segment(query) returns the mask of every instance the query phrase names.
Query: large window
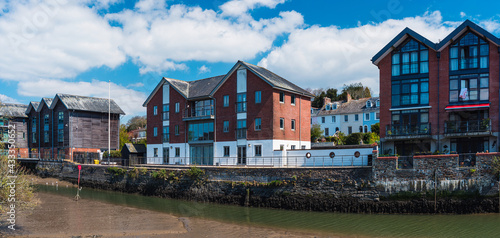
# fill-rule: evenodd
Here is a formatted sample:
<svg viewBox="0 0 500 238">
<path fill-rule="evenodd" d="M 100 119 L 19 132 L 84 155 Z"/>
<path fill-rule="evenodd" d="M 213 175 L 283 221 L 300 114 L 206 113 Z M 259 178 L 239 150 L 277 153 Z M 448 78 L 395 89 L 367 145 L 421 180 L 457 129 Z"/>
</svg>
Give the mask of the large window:
<svg viewBox="0 0 500 238">
<path fill-rule="evenodd" d="M 224 95 L 223 98 L 223 107 L 228 107 L 229 105 L 229 95 Z"/>
<path fill-rule="evenodd" d="M 260 131 L 261 129 L 261 118 L 256 118 L 255 121 L 255 131 Z"/>
<path fill-rule="evenodd" d="M 236 110 L 238 113 L 242 112 L 246 112 L 247 110 L 247 104 L 246 93 L 241 93 L 237 95 L 237 100 L 236 104 L 237 106 Z"/>
<path fill-rule="evenodd" d="M 169 126 L 164 126 L 163 129 L 163 143 L 165 143 L 169 142 L 169 137 L 170 139 L 169 132 Z"/>
<path fill-rule="evenodd" d="M 420 105 L 429 105 L 429 87 L 428 78 L 420 79 L 396 80 L 392 80 L 392 106 L 395 107 L 399 106 Z"/>
<path fill-rule="evenodd" d="M 247 129 L 246 124 L 246 120 L 237 120 L 236 137 L 238 139 L 246 138 L 246 133 Z"/>
<path fill-rule="evenodd" d="M 200 123 L 190 123 L 188 129 L 188 139 L 190 142 L 195 141 L 204 141 L 213 140 L 214 138 L 214 123 L 212 122 L 202 122 Z"/>
<path fill-rule="evenodd" d="M 45 114 L 44 117 L 44 131 L 49 131 L 49 114 Z"/>
<path fill-rule="evenodd" d="M 58 142 L 63 142 L 64 140 L 64 112 L 58 112 Z"/>
<path fill-rule="evenodd" d="M 472 75 L 450 76 L 450 93 L 449 95 L 450 99 L 450 103 L 457 102 L 477 101 L 488 100 L 489 98 L 489 74 L 470 74 Z"/>
<path fill-rule="evenodd" d="M 261 103 L 261 93 L 262 95 L 261 91 L 256 91 L 255 94 L 255 102 L 256 104 Z"/>
<path fill-rule="evenodd" d="M 428 48 L 425 46 L 412 39 L 410 39 L 404 44 L 399 48 L 393 51 L 392 60 L 392 76 L 397 76 L 402 75 L 424 73 L 428 73 Z"/>
<path fill-rule="evenodd" d="M 163 107 L 163 119 L 164 121 L 169 120 L 169 104 L 164 104 Z"/>
<path fill-rule="evenodd" d="M 194 112 L 190 115 L 198 117 L 199 116 L 207 116 L 214 115 L 214 109 L 213 100 L 210 99 L 206 100 L 194 101 Z"/>
<path fill-rule="evenodd" d="M 488 64 L 489 46 L 487 42 L 481 39 L 473 33 L 469 32 L 459 40 L 454 43 L 450 48 L 450 70 L 453 71 L 461 69 L 489 68 Z"/>
</svg>

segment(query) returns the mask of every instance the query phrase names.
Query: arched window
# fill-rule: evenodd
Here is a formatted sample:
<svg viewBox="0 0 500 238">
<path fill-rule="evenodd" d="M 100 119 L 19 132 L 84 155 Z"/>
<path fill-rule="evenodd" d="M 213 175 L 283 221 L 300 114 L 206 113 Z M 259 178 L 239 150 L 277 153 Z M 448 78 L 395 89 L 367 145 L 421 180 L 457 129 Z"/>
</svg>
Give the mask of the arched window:
<svg viewBox="0 0 500 238">
<path fill-rule="evenodd" d="M 359 132 L 362 133 L 363 131 L 363 127 L 361 125 L 359 128 Z"/>
<path fill-rule="evenodd" d="M 336 132 L 340 130 L 339 129 L 337 126 L 335 130 Z"/>
<path fill-rule="evenodd" d="M 364 127 L 364 133 L 368 133 L 368 128 L 366 124 Z"/>
</svg>

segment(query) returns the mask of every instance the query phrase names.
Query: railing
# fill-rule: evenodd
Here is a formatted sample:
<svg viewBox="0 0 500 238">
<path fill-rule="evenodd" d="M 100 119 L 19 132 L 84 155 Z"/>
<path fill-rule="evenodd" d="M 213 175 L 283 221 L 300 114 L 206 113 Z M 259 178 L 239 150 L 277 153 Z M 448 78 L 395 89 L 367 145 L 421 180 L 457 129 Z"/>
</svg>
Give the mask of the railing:
<svg viewBox="0 0 500 238">
<path fill-rule="evenodd" d="M 237 113 L 246 112 L 247 110 L 247 101 L 242 101 L 244 102 L 236 102 L 236 111 Z"/>
<path fill-rule="evenodd" d="M 413 169 L 413 156 L 399 156 L 398 159 L 398 169 Z"/>
<path fill-rule="evenodd" d="M 239 128 L 237 129 L 236 130 L 236 138 L 238 139 L 242 139 L 247 138 L 247 128 Z"/>
<path fill-rule="evenodd" d="M 430 135 L 431 129 L 431 124 L 429 123 L 419 123 L 415 124 L 394 124 L 386 125 L 386 136 L 405 136 L 424 135 Z"/>
<path fill-rule="evenodd" d="M 212 105 L 210 106 L 208 106 L 197 108 L 184 109 L 183 116 L 183 118 L 187 118 L 206 117 L 211 117 L 215 115 L 214 112 L 214 106 Z"/>
<path fill-rule="evenodd" d="M 487 132 L 491 131 L 491 120 L 489 119 L 482 119 L 484 120 L 480 120 L 458 121 L 445 121 L 445 133 L 466 133 L 483 132 Z"/>
<path fill-rule="evenodd" d="M 304 156 L 272 157 L 245 157 L 241 158 L 235 157 L 217 157 L 204 160 L 208 162 L 205 164 L 198 164 L 196 165 L 209 166 L 220 166 L 243 167 L 253 166 L 254 167 L 289 167 L 293 168 L 300 167 L 335 167 L 372 166 L 372 156 L 370 155 L 358 156 L 360 157 L 352 156 L 339 156 L 332 158 L 328 156 L 317 156 L 308 158 Z M 168 163 L 165 163 L 166 159 L 159 157 L 147 157 L 141 161 L 151 165 L 185 166 L 193 165 L 191 162 L 191 158 L 187 157 L 172 157 L 168 158 Z M 138 165 L 138 163 L 130 161 L 130 166 L 134 165 Z M 237 163 L 242 161 L 246 163 Z M 141 160 L 141 157 L 136 159 Z"/>
<path fill-rule="evenodd" d="M 463 154 L 459 154 L 459 167 L 474 167 L 476 164 L 476 153 L 467 153 Z"/>
</svg>

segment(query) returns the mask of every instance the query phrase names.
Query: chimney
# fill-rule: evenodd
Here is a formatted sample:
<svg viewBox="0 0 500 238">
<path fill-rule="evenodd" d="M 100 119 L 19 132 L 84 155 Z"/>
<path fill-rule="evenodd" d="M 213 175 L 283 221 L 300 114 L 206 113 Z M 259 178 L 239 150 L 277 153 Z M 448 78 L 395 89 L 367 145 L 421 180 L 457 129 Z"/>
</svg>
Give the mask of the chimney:
<svg viewBox="0 0 500 238">
<path fill-rule="evenodd" d="M 352 99 L 351 95 L 349 94 L 351 93 L 347 93 L 347 102 L 350 102 Z"/>
<path fill-rule="evenodd" d="M 324 105 L 330 104 L 331 103 L 331 99 L 328 97 L 324 97 Z"/>
</svg>

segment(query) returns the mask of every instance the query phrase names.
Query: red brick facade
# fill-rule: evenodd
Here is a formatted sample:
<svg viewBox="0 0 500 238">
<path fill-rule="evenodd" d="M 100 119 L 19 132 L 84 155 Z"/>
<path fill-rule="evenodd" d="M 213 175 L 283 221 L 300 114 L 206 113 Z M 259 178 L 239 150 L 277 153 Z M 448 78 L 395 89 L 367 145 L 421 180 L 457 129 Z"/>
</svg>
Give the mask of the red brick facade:
<svg viewBox="0 0 500 238">
<path fill-rule="evenodd" d="M 156 94 L 153 97 L 147 109 L 147 144 L 158 144 L 162 143 L 161 135 L 162 129 L 162 120 L 161 115 L 162 117 L 163 92 L 163 87 L 160 87 Z M 157 136 L 154 136 L 154 128 L 157 128 Z M 154 109 L 155 105 L 157 108 L 157 115 L 154 114 Z"/>
</svg>

